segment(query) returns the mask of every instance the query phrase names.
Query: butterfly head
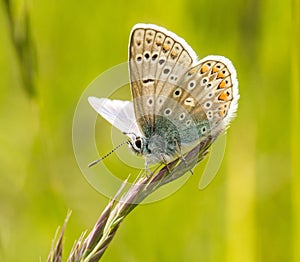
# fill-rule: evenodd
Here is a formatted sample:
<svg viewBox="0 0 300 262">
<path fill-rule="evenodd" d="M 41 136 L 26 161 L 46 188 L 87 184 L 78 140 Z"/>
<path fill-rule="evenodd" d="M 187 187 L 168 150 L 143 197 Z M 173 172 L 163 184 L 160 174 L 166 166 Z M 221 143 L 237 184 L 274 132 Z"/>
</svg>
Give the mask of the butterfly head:
<svg viewBox="0 0 300 262">
<path fill-rule="evenodd" d="M 164 162 L 165 159 L 169 159 L 177 151 L 177 146 L 176 142 L 168 141 L 163 137 L 159 135 L 155 134 L 149 138 L 140 136 L 136 136 L 135 134 L 127 134 L 129 133 L 125 134 L 130 137 L 130 140 L 128 140 L 128 144 L 134 153 L 147 159 L 147 163 L 152 164 L 158 163 L 160 162 Z"/>
<path fill-rule="evenodd" d="M 129 145 L 133 151 L 134 152 L 138 155 L 144 155 L 145 151 L 146 139 L 142 137 L 138 136 L 134 135 L 130 137 L 132 138 L 128 141 Z"/>
</svg>

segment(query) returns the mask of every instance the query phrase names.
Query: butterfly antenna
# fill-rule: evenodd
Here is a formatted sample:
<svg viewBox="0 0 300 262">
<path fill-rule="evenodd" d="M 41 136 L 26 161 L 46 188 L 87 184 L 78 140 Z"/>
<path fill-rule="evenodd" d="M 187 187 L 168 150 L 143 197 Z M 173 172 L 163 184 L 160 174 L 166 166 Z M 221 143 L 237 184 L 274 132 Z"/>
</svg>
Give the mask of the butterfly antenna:
<svg viewBox="0 0 300 262">
<path fill-rule="evenodd" d="M 125 144 L 131 143 L 130 142 L 130 140 L 127 140 L 117 146 L 112 150 L 108 153 L 102 157 L 92 162 L 87 166 L 90 167 L 91 167 L 98 163 L 110 155 L 119 148 Z"/>
</svg>

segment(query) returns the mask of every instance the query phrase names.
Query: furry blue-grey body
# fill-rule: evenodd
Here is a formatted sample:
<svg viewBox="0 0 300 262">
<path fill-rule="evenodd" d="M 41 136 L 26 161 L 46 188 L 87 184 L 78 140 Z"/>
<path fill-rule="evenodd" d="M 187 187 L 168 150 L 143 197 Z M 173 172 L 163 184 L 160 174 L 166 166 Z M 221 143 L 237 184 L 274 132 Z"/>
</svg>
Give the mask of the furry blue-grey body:
<svg viewBox="0 0 300 262">
<path fill-rule="evenodd" d="M 162 116 L 156 116 L 155 121 L 155 125 L 147 124 L 143 126 L 144 135 L 143 140 L 143 145 L 140 153 L 147 158 L 148 163 L 167 162 L 170 160 L 180 156 L 184 153 L 181 148 L 183 144 L 191 144 L 194 142 L 198 141 L 203 134 L 201 134 L 201 127 L 209 124 L 207 123 L 197 123 L 199 124 L 192 123 L 189 128 L 179 123 L 174 123 L 167 118 Z"/>
<path fill-rule="evenodd" d="M 143 130 L 145 135 L 144 140 L 144 147 L 143 154 L 149 157 L 150 162 L 160 162 L 164 160 L 163 158 L 166 156 L 170 157 L 176 155 L 179 151 L 180 146 L 181 142 L 180 134 L 178 129 L 171 121 L 166 118 L 161 116 L 157 116 L 155 121 L 155 125 L 146 125 Z"/>
</svg>

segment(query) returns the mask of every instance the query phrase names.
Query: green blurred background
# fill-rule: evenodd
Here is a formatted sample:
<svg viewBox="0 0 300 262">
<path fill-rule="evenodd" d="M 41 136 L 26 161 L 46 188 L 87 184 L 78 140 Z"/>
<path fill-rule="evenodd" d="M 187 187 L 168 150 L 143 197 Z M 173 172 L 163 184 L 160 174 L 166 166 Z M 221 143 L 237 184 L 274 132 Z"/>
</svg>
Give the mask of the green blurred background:
<svg viewBox="0 0 300 262">
<path fill-rule="evenodd" d="M 77 166 L 72 147 L 72 121 L 77 102 L 87 85 L 100 73 L 126 60 L 129 34 L 133 25 L 139 22 L 154 23 L 165 27 L 183 37 L 193 48 L 200 58 L 210 54 L 224 55 L 232 60 L 237 70 L 241 97 L 237 116 L 228 132 L 226 155 L 216 179 L 205 190 L 199 191 L 198 186 L 204 162 L 195 169 L 195 173 L 181 189 L 171 196 L 156 203 L 139 206 L 125 221 L 104 256 L 104 261 L 300 261 L 300 217 L 299 136 L 299 2 L 275 0 L 257 0 L 207 1 L 203 0 L 143 1 L 71 1 L 1 0 L 0 5 L 0 235 L 0 261 L 44 261 L 48 254 L 53 236 L 58 226 L 62 224 L 68 209 L 72 209 L 73 213 L 66 230 L 64 258 L 82 231 L 92 227 L 108 200 L 89 185 Z M 10 34 L 10 26 L 6 5 L 10 1 L 17 36 L 26 40 L 17 50 Z M 131 93 L 128 89 L 119 95 L 118 99 L 128 99 Z M 22 73 L 30 75 L 34 70 L 33 81 L 21 77 Z M 107 140 L 104 151 L 111 149 L 111 142 Z M 30 23 L 26 26 L 26 12 Z M 21 66 L 18 57 L 23 57 Z M 30 57 L 36 57 L 36 63 Z M 114 161 L 107 160 L 108 165 Z"/>
</svg>

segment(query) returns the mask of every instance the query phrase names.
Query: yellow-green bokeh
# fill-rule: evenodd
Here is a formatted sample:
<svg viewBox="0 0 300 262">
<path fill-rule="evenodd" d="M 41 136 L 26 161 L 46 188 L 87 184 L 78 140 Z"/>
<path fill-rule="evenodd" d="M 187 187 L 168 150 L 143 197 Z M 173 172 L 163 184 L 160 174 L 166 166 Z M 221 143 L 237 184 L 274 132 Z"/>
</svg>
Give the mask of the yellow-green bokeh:
<svg viewBox="0 0 300 262">
<path fill-rule="evenodd" d="M 74 210 L 66 231 L 64 258 L 82 231 L 91 228 L 109 200 L 97 192 L 86 182 L 77 165 L 72 148 L 72 121 L 77 102 L 84 90 L 95 77 L 105 70 L 126 61 L 129 34 L 133 25 L 140 22 L 157 24 L 165 27 L 183 37 L 192 47 L 200 58 L 210 54 L 223 55 L 231 59 L 237 70 L 241 97 L 237 116 L 228 132 L 225 158 L 216 178 L 205 190 L 199 191 L 198 185 L 203 168 L 201 164 L 195 169 L 195 173 L 179 191 L 162 201 L 138 207 L 125 221 L 104 256 L 103 261 L 290 261 L 300 261 L 300 208 L 299 151 L 299 36 L 299 2 L 259 0 L 207 1 L 203 0 L 143 1 L 60 1 L 14 0 L 13 5 L 14 18 L 18 20 L 25 4 L 29 13 L 31 34 L 35 44 L 37 58 L 36 97 L 30 97 L 24 87 L 15 50 L 10 37 L 7 16 L 4 6 L 4 1 L 0 1 L 0 261 L 34 261 L 46 259 L 57 226 L 62 224 L 68 208 Z M 130 89 L 123 88 L 117 95 L 119 99 L 130 99 Z M 121 164 L 117 163 L 112 169 L 120 172 L 120 177 L 126 177 Z M 115 165 L 117 158 L 113 156 L 105 161 L 107 165 Z M 102 145 L 106 151 L 111 148 L 111 140 Z"/>
</svg>

